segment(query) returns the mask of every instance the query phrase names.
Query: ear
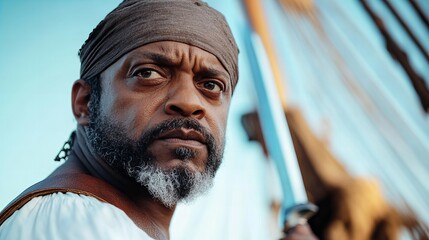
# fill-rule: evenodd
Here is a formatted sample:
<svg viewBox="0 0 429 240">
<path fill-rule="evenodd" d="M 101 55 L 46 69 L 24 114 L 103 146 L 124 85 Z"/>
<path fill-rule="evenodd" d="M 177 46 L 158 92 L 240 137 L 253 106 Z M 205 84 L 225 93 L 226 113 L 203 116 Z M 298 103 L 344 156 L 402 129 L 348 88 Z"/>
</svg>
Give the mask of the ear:
<svg viewBox="0 0 429 240">
<path fill-rule="evenodd" d="M 89 124 L 89 107 L 88 109 L 89 104 L 91 89 L 89 85 L 84 81 L 84 80 L 80 79 L 74 82 L 72 89 L 72 108 L 74 116 L 77 121 L 80 125 L 84 126 Z"/>
</svg>

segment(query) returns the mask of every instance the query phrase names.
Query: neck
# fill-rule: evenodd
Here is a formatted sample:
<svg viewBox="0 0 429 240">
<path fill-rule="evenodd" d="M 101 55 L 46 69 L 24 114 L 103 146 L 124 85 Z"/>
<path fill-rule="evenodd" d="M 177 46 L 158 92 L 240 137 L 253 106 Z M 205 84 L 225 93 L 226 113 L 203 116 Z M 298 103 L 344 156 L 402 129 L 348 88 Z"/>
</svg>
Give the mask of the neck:
<svg viewBox="0 0 429 240">
<path fill-rule="evenodd" d="M 77 130 L 76 139 L 73 145 L 69 158 L 62 168 L 66 171 L 76 171 L 88 174 L 106 182 L 122 192 L 127 199 L 132 210 L 128 212 L 123 209 L 132 220 L 142 229 L 153 238 L 158 239 L 169 239 L 169 227 L 175 208 L 170 208 L 166 207 L 160 202 L 152 197 L 147 190 L 147 189 L 136 183 L 133 179 L 118 172 L 111 168 L 104 160 L 99 158 L 92 150 L 86 136 L 85 130 L 82 126 L 78 126 Z"/>
</svg>

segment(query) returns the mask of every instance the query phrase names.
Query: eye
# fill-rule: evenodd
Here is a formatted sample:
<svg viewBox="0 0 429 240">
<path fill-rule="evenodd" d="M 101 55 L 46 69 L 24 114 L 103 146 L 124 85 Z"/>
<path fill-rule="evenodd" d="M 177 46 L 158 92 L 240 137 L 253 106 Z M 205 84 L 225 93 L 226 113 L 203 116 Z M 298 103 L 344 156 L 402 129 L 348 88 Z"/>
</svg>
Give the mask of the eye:
<svg viewBox="0 0 429 240">
<path fill-rule="evenodd" d="M 160 73 L 159 73 L 155 70 L 147 68 L 143 69 L 142 69 L 135 71 L 136 72 L 132 75 L 146 79 L 153 79 L 160 78 L 162 77 Z"/>
<path fill-rule="evenodd" d="M 224 91 L 224 85 L 216 81 L 205 81 L 201 83 L 201 85 L 204 89 L 214 93 L 219 93 Z"/>
</svg>

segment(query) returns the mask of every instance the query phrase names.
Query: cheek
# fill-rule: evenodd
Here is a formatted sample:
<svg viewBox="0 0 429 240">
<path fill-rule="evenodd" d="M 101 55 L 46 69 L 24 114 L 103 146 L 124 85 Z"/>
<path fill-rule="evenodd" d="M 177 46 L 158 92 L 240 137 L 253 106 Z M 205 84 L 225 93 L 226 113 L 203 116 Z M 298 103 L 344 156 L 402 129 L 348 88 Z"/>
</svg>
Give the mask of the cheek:
<svg viewBox="0 0 429 240">
<path fill-rule="evenodd" d="M 155 116 L 159 116 L 158 111 L 163 110 L 161 109 L 162 103 L 162 98 L 151 95 L 134 94 L 130 92 L 122 94 L 118 93 L 113 93 L 102 102 L 102 113 L 106 116 L 111 116 L 111 119 L 122 127 L 132 139 L 138 139 L 146 128 L 156 122 Z"/>
<path fill-rule="evenodd" d="M 214 118 L 210 120 L 208 120 L 209 124 L 211 127 L 212 133 L 219 144 L 222 143 L 223 145 L 226 131 L 228 114 L 228 109 L 221 108 L 213 114 Z"/>
</svg>

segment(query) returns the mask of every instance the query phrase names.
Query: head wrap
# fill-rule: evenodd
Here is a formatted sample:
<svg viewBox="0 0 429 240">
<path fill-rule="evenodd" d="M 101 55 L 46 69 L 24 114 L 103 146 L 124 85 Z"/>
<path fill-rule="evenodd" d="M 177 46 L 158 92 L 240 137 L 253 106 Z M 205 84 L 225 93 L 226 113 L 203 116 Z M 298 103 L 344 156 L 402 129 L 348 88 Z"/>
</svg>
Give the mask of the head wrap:
<svg viewBox="0 0 429 240">
<path fill-rule="evenodd" d="M 229 27 L 223 15 L 200 0 L 125 0 L 102 20 L 89 36 L 88 40 L 84 43 L 79 52 L 81 63 L 81 79 L 89 79 L 98 75 L 121 57 L 132 50 L 149 43 L 160 41 L 175 41 L 191 45 L 202 49 L 216 56 L 230 76 L 233 90 L 238 80 L 238 49 Z"/>
</svg>

